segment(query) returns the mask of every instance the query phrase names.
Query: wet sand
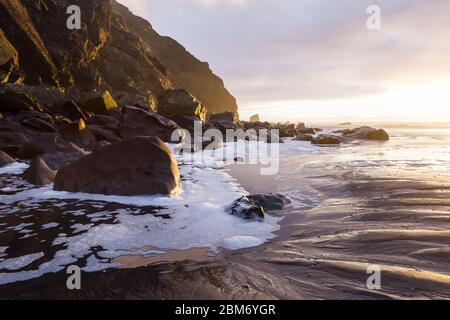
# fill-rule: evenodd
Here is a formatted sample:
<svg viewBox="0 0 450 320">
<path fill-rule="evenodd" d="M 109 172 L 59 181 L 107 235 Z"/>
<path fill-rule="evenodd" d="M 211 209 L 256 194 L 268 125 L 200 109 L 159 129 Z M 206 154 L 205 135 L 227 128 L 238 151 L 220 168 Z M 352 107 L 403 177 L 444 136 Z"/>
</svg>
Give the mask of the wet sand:
<svg viewBox="0 0 450 320">
<path fill-rule="evenodd" d="M 321 202 L 311 204 L 309 208 L 292 209 L 274 214 L 285 216 L 276 238 L 256 248 L 234 251 L 224 251 L 216 257 L 207 256 L 201 251 L 171 253 L 167 256 L 149 260 L 133 257 L 122 257 L 125 266 L 133 267 L 83 274 L 82 290 L 74 292 L 66 290 L 66 273 L 49 274 L 37 279 L 0 286 L 0 297 L 8 299 L 24 298 L 67 299 L 330 299 L 450 299 L 450 227 L 450 176 L 426 170 L 410 171 L 399 168 L 374 170 L 366 170 L 354 163 L 333 162 L 330 155 L 315 155 L 303 158 L 301 166 L 298 159 L 286 162 L 282 170 L 295 176 L 300 188 L 309 188 L 318 194 Z M 230 172 L 251 193 L 282 190 L 286 181 L 259 176 L 256 168 L 233 167 Z M 370 290 L 366 287 L 367 267 L 376 263 L 381 269 L 381 290 Z"/>
</svg>

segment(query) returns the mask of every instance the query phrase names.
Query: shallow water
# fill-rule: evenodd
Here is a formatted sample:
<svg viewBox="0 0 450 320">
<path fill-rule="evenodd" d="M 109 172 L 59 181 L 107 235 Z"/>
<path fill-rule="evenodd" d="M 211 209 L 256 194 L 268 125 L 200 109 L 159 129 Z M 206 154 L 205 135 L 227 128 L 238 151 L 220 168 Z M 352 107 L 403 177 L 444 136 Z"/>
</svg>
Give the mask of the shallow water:
<svg viewBox="0 0 450 320">
<path fill-rule="evenodd" d="M 340 147 L 317 147 L 305 142 L 289 141 L 280 146 L 280 170 L 276 176 L 260 176 L 259 166 L 239 165 L 225 166 L 219 161 L 222 155 L 208 156 L 212 161 L 205 167 L 192 168 L 192 160 L 179 157 L 184 184 L 183 192 L 178 198 L 108 197 L 54 193 L 47 188 L 31 189 L 10 172 L 1 174 L 0 216 L 0 282 L 8 285 L 0 286 L 0 296 L 48 297 L 39 287 L 43 283 L 61 286 L 50 297 L 72 297 L 63 286 L 63 271 L 65 265 L 76 263 L 98 277 L 78 296 L 102 298 L 274 298 L 282 299 L 323 298 L 353 299 L 378 298 L 450 298 L 449 232 L 450 214 L 450 130 L 422 129 L 391 129 L 391 142 L 368 142 L 347 144 Z M 270 214 L 264 223 L 243 221 L 226 214 L 222 208 L 246 192 L 280 192 L 288 195 L 295 201 L 287 210 Z M 367 266 L 377 264 L 382 269 L 382 290 L 370 290 L 366 288 Z M 104 286 L 117 287 L 113 292 L 101 290 Z M 100 277 L 96 270 L 110 270 Z M 22 283 L 16 281 L 34 278 Z"/>
</svg>

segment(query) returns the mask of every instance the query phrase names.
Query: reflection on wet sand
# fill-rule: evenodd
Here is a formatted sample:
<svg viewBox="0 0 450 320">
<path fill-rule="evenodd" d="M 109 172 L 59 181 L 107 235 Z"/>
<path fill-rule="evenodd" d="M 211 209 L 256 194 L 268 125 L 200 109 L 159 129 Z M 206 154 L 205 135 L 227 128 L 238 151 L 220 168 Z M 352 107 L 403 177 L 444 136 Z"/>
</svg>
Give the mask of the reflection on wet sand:
<svg viewBox="0 0 450 320">
<path fill-rule="evenodd" d="M 168 263 L 180 262 L 189 260 L 195 262 L 210 262 L 219 257 L 215 256 L 211 256 L 209 248 L 194 248 L 187 250 L 173 250 L 166 252 L 161 252 L 160 249 L 152 247 L 148 247 L 138 250 L 130 250 L 130 255 L 121 256 L 113 259 L 113 261 L 119 263 L 122 268 L 136 268 L 153 264 Z M 149 255 L 142 254 L 143 252 L 153 252 Z"/>
</svg>

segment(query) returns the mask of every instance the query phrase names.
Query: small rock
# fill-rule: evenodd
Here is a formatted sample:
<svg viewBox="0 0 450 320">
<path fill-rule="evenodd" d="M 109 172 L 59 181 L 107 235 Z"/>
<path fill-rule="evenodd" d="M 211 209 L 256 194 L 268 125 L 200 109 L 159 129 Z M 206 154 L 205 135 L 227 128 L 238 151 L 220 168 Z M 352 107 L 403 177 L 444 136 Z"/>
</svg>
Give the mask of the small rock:
<svg viewBox="0 0 450 320">
<path fill-rule="evenodd" d="M 27 181 L 32 184 L 40 186 L 49 184 L 54 182 L 56 174 L 47 164 L 46 162 L 39 157 L 37 157 L 32 161 L 31 165 L 22 175 L 23 179 Z"/>
<path fill-rule="evenodd" d="M 248 196 L 247 197 L 249 200 L 258 206 L 261 206 L 266 212 L 277 210 L 282 210 L 287 206 L 292 203 L 292 200 L 288 197 L 281 194 L 274 194 L 268 193 L 270 194 L 256 194 Z"/>
<path fill-rule="evenodd" d="M 15 162 L 15 160 L 6 153 L 0 150 L 0 167 L 2 167 L 4 166 Z"/>
<path fill-rule="evenodd" d="M 257 205 L 251 201 L 247 196 L 243 196 L 232 203 L 226 210 L 229 214 L 240 217 L 246 220 L 260 220 L 264 219 L 265 215 L 265 211 L 262 207 Z"/>
<path fill-rule="evenodd" d="M 250 122 L 260 122 L 260 118 L 259 114 L 255 114 L 257 115 L 254 115 L 250 117 Z"/>
</svg>

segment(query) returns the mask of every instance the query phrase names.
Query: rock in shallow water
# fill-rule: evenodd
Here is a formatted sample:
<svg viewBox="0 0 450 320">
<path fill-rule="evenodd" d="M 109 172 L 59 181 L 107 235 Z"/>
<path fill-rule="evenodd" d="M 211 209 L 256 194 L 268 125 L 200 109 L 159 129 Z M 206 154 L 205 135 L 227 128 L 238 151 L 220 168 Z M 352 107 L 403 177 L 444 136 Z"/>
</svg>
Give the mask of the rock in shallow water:
<svg viewBox="0 0 450 320">
<path fill-rule="evenodd" d="M 257 205 L 251 201 L 247 196 L 243 196 L 232 203 L 226 210 L 229 214 L 240 217 L 246 220 L 260 220 L 264 219 L 265 215 L 265 211 L 262 207 Z"/>
<path fill-rule="evenodd" d="M 287 206 L 292 203 L 292 200 L 288 197 L 281 194 L 255 194 L 246 197 L 255 204 L 262 207 L 266 211 L 281 210 L 285 208 Z"/>
<path fill-rule="evenodd" d="M 240 198 L 233 202 L 230 206 L 226 208 L 226 211 L 231 214 L 242 218 L 248 220 L 262 220 L 265 216 L 265 212 L 284 209 L 287 206 L 293 202 L 289 197 L 279 194 L 253 194 L 255 195 L 244 196 Z"/>
<path fill-rule="evenodd" d="M 27 181 L 32 184 L 40 186 L 49 184 L 54 182 L 55 176 L 55 172 L 48 166 L 46 162 L 39 157 L 36 157 L 33 161 L 28 169 L 24 173 L 22 177 Z"/>
<path fill-rule="evenodd" d="M 142 195 L 152 195 L 156 194 L 169 195 L 174 194 L 180 186 L 180 177 L 176 160 L 170 150 L 159 138 L 151 137 L 140 137 L 123 141 L 103 148 L 74 162 L 63 168 L 58 172 L 55 180 L 54 191 L 82 192 L 96 194 L 129 196 Z"/>
<path fill-rule="evenodd" d="M 307 141 L 309 142 L 315 139 L 314 138 L 312 135 L 306 134 L 299 134 L 301 135 L 297 135 L 294 139 L 296 141 Z"/>
<path fill-rule="evenodd" d="M 343 132 L 343 135 L 347 138 L 354 139 L 369 140 L 386 141 L 390 140 L 390 136 L 389 135 L 385 130 L 381 129 L 376 129 L 368 127 L 361 127 L 356 129 Z"/>
<path fill-rule="evenodd" d="M 316 145 L 340 145 L 341 142 L 339 138 L 334 136 L 328 135 L 319 135 L 318 137 L 314 138 L 311 142 Z"/>
</svg>

